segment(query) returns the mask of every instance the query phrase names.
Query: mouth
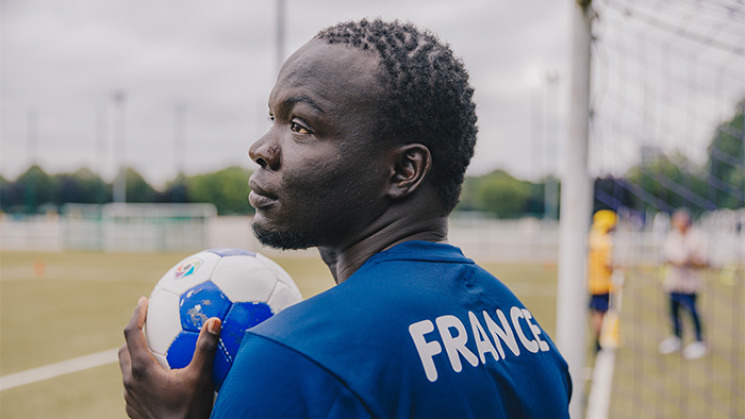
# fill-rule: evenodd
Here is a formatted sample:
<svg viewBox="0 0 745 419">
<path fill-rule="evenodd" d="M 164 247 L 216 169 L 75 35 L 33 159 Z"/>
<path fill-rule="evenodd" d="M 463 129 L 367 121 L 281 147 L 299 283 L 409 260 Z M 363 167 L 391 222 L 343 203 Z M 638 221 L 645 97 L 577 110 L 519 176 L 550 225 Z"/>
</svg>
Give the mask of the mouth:
<svg viewBox="0 0 745 419">
<path fill-rule="evenodd" d="M 248 183 L 251 190 L 248 197 L 249 202 L 251 206 L 258 210 L 266 208 L 276 203 L 278 200 L 276 196 L 262 188 L 254 182 L 252 181 Z"/>
</svg>

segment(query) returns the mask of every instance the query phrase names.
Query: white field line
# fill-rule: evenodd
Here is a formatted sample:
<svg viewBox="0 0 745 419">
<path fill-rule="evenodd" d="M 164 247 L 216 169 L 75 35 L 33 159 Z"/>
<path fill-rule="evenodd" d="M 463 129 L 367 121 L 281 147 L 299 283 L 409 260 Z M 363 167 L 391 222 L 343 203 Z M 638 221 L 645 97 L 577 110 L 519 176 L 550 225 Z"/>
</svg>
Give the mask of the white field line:
<svg viewBox="0 0 745 419">
<path fill-rule="evenodd" d="M 596 356 L 595 365 L 593 373 L 592 384 L 590 391 L 585 419 L 608 419 L 613 374 L 614 370 L 615 356 L 615 350 L 602 349 Z"/>
<path fill-rule="evenodd" d="M 116 362 L 118 358 L 118 348 L 104 351 L 56 363 L 11 374 L 5 375 L 0 377 L 0 391 L 37 382 L 67 374 L 76 372 Z"/>
<path fill-rule="evenodd" d="M 588 402 L 585 419 L 607 419 L 609 415 L 612 381 L 614 372 L 615 360 L 615 348 L 604 349 L 599 351 L 596 357 L 592 380 L 592 385 L 588 398 Z M 624 280 L 623 272 L 617 269 L 613 274 L 613 280 L 617 290 L 611 301 L 611 309 L 615 310 L 615 314 L 620 317 L 622 307 L 623 291 L 622 287 Z M 617 328 L 614 333 L 620 333 Z M 615 338 L 620 341 L 620 335 Z M 617 317 L 616 322 L 621 321 Z M 621 343 L 617 340 L 616 344 Z"/>
</svg>

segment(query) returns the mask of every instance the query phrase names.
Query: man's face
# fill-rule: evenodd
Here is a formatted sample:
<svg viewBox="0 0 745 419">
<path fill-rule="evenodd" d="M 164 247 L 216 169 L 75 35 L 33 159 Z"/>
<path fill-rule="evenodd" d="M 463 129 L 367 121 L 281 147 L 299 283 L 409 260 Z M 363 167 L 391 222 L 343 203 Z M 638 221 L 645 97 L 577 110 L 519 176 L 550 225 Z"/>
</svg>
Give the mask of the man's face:
<svg viewBox="0 0 745 419">
<path fill-rule="evenodd" d="M 251 176 L 249 201 L 256 209 L 253 225 L 255 234 L 263 243 L 280 248 L 303 248 L 315 246 L 343 246 L 384 211 L 384 186 L 390 173 L 382 161 L 385 147 L 374 139 L 379 123 L 378 108 L 383 92 L 377 76 L 378 60 L 376 56 L 347 46 L 312 40 L 289 58 L 281 70 L 269 100 L 269 110 L 273 125 L 249 150 L 250 157 L 261 166 Z"/>
</svg>

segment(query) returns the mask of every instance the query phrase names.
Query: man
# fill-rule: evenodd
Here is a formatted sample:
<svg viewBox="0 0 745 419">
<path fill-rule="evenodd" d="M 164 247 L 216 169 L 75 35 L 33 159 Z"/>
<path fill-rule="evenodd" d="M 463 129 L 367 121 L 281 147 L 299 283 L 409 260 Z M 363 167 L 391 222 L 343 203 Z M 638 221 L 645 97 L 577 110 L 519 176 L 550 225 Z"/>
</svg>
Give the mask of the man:
<svg viewBox="0 0 745 419">
<path fill-rule="evenodd" d="M 604 318 L 610 307 L 610 299 L 613 288 L 612 278 L 613 272 L 613 244 L 611 234 L 615 228 L 617 220 L 616 214 L 610 210 L 599 210 L 594 214 L 592 227 L 588 240 L 589 253 L 588 258 L 588 286 L 590 295 L 591 326 L 594 333 L 596 353 L 602 348 L 600 340 Z"/>
<path fill-rule="evenodd" d="M 658 349 L 660 353 L 667 354 L 679 351 L 682 346 L 682 325 L 680 309 L 684 308 L 690 313 L 695 331 L 695 340 L 683 350 L 683 356 L 688 359 L 700 358 L 706 354 L 707 349 L 703 339 L 701 322 L 696 303 L 697 295 L 702 285 L 702 281 L 698 270 L 707 266 L 706 257 L 706 242 L 700 232 L 692 228 L 692 219 L 690 213 L 684 209 L 674 212 L 671 220 L 672 228 L 663 245 L 663 259 L 669 265 L 663 286 L 669 297 L 671 321 L 674 335 L 661 342 Z"/>
<path fill-rule="evenodd" d="M 260 166 L 251 177 L 249 200 L 256 210 L 252 229 L 263 243 L 280 248 L 318 247 L 338 286 L 287 309 L 247 332 L 235 361 L 216 399 L 212 417 L 305 417 L 316 418 L 396 417 L 566 417 L 571 388 L 566 363 L 532 316 L 506 287 L 447 243 L 447 217 L 457 203 L 464 174 L 475 145 L 476 119 L 469 78 L 461 62 L 435 37 L 408 24 L 363 21 L 338 24 L 321 32 L 285 61 L 268 101 L 272 128 L 250 148 L 249 155 Z M 202 331 L 192 363 L 182 370 L 164 371 L 147 352 L 141 330 L 146 311 L 146 300 L 142 298 L 125 332 L 127 344 L 119 351 L 128 413 L 135 417 L 183 416 L 206 417 L 213 402 L 209 370 L 219 329 L 218 319 L 209 320 Z"/>
</svg>

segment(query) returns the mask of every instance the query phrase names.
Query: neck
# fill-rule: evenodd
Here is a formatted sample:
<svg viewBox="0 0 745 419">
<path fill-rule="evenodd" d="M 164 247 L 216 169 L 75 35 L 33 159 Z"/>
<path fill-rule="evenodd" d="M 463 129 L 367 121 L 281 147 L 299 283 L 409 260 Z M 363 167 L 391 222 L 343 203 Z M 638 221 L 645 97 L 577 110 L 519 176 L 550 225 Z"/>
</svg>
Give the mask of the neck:
<svg viewBox="0 0 745 419">
<path fill-rule="evenodd" d="M 337 284 L 345 281 L 373 255 L 406 241 L 418 240 L 447 243 L 447 217 L 434 215 L 430 217 L 420 217 L 414 218 L 410 216 L 398 217 L 388 222 L 382 217 L 370 226 L 370 230 L 365 232 L 359 239 L 338 247 L 319 247 L 319 251 L 323 260 L 329 268 Z"/>
</svg>

